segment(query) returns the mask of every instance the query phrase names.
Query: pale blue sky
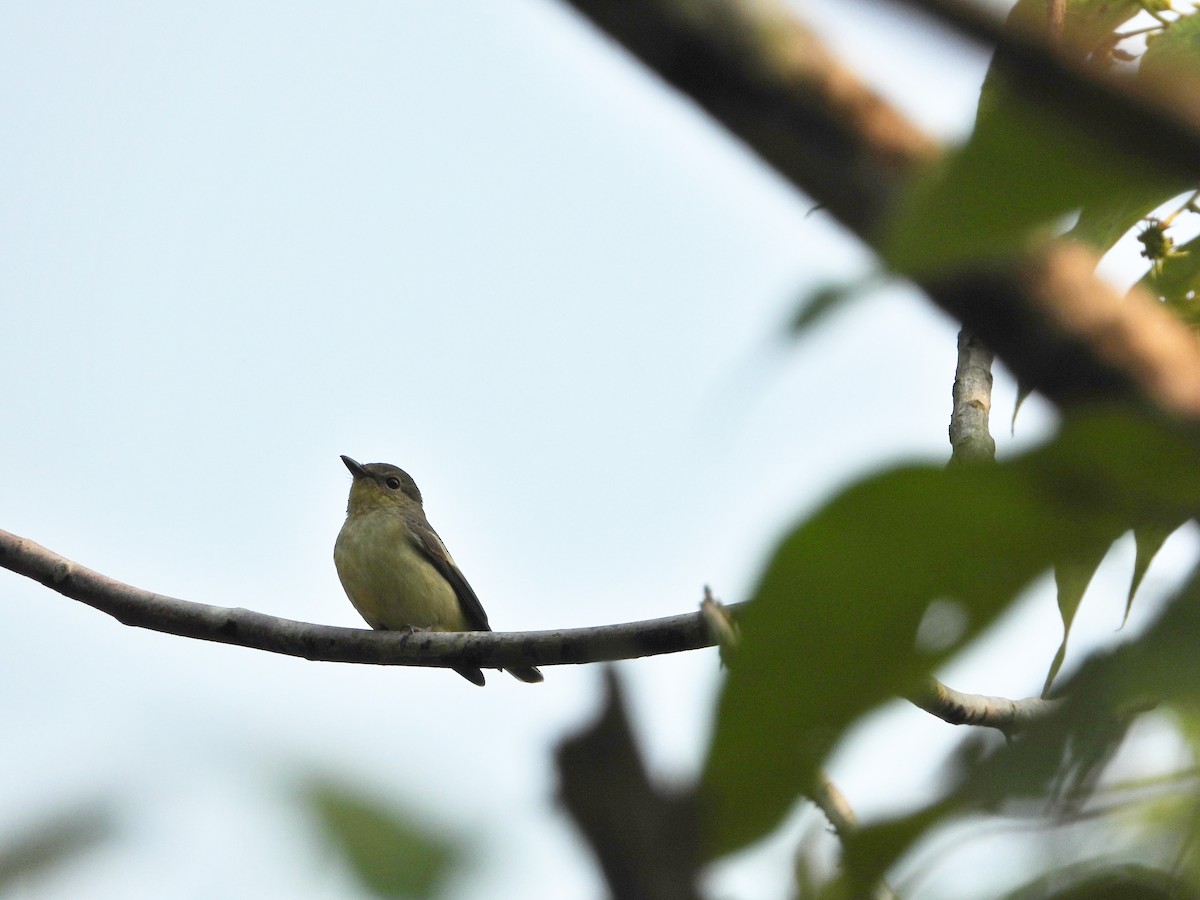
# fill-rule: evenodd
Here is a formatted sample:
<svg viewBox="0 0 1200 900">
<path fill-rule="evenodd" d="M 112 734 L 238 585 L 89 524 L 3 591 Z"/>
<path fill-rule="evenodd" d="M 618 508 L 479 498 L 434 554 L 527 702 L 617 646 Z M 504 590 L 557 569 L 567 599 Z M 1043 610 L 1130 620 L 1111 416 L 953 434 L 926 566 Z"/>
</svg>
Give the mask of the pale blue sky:
<svg viewBox="0 0 1200 900">
<path fill-rule="evenodd" d="M 427 511 L 501 630 L 595 625 L 693 610 L 706 582 L 728 601 L 744 598 L 772 541 L 788 522 L 859 472 L 898 458 L 944 459 L 956 328 L 908 290 L 887 289 L 788 348 L 780 327 L 806 290 L 863 272 L 869 261 L 827 218 L 563 7 L 545 0 L 458 3 L 6 3 L 0 6 L 0 295 L 4 297 L 1 525 L 120 580 L 187 599 L 348 626 L 361 624 L 339 587 L 330 557 L 350 480 L 337 455 L 403 465 L 424 490 Z M 553 798 L 552 744 L 594 714 L 599 670 L 552 667 L 536 688 L 494 674 L 483 691 L 446 672 L 317 664 L 133 630 L 5 572 L 0 601 L 11 643 L 0 658 L 0 840 L 83 797 L 113 797 L 122 825 L 116 842 L 27 889 L 32 897 L 340 897 L 351 889 L 286 796 L 291 776 L 309 769 L 330 773 L 480 837 L 485 852 L 455 896 L 597 897 L 600 882 Z M 840 50 L 926 126 L 949 138 L 969 127 L 984 59 L 937 42 L 870 6 L 840 3 L 801 7 Z M 668 779 L 690 778 L 699 761 L 719 672 L 713 651 L 621 664 L 654 771 Z M 1035 691 L 1055 641 L 1053 601 L 1037 607 L 1050 633 L 989 683 L 957 686 L 996 693 Z M 855 771 L 853 752 L 841 773 L 854 800 L 887 808 L 870 771 Z M 916 716 L 904 740 L 928 740 L 930 767 L 954 731 Z M 995 430 L 1006 449 L 1012 384 L 1000 380 Z M 1044 431 L 1047 415 L 1034 400 L 1018 437 L 1026 443 Z"/>
</svg>

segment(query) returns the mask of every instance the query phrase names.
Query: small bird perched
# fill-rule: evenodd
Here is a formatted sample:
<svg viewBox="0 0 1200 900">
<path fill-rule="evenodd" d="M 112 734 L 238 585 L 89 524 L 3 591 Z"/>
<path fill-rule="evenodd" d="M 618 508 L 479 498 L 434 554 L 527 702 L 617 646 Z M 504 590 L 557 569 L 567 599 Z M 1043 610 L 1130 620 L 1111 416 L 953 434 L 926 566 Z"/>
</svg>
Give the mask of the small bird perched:
<svg viewBox="0 0 1200 900">
<path fill-rule="evenodd" d="M 487 616 L 479 600 L 425 516 L 421 494 L 413 479 L 399 467 L 383 463 L 361 464 L 343 454 L 342 460 L 353 476 L 346 519 L 335 543 L 334 558 L 339 577 L 352 604 L 372 628 L 384 630 L 491 631 Z M 543 682 L 543 674 L 533 666 L 506 670 L 525 683 Z M 463 666 L 453 669 L 476 685 L 483 686 L 486 680 L 478 667 Z"/>
</svg>

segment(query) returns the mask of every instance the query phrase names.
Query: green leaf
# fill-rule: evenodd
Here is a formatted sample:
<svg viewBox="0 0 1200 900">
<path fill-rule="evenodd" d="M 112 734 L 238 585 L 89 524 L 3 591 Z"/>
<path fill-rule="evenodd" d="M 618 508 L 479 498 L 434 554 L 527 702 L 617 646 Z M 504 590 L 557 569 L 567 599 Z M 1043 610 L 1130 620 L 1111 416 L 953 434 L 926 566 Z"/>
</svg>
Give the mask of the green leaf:
<svg viewBox="0 0 1200 900">
<path fill-rule="evenodd" d="M 1108 652 L 1092 655 L 1063 687 L 1059 707 L 1035 723 L 1017 740 L 982 762 L 963 783 L 962 795 L 972 795 L 985 804 L 1016 795 L 1047 796 L 1054 802 L 1077 808 L 1091 790 L 1108 760 L 1112 757 L 1136 716 L 1158 705 L 1175 705 L 1194 712 L 1200 705 L 1200 673 L 1195 665 L 1195 635 L 1200 632 L 1200 581 L 1195 570 L 1189 582 L 1170 602 L 1160 619 L 1141 637 Z"/>
<path fill-rule="evenodd" d="M 1145 4 L 1139 0 L 1067 0 L 1062 42 L 1064 51 L 1076 59 L 1082 59 L 1100 45 L 1121 25 L 1142 11 Z M 1047 33 L 1047 9 L 1049 5 L 1045 0 L 1019 0 L 1010 14 L 1007 24 L 1027 34 L 1040 35 Z"/>
<path fill-rule="evenodd" d="M 1122 692 L 1094 682 L 1083 688 L 1076 677 L 1071 683 L 1062 706 L 1028 728 L 1019 738 L 953 772 L 959 781 L 942 800 L 899 819 L 865 827 L 847 844 L 845 862 L 850 876 L 861 886 L 876 883 L 895 863 L 932 833 L 950 826 L 962 815 L 1044 810 L 1053 820 L 1080 808 L 1124 738 L 1135 717 L 1145 706 L 1132 706 Z M 861 850 L 854 845 L 861 840 L 865 845 Z"/>
<path fill-rule="evenodd" d="M 1161 90 L 1176 91 L 1194 88 L 1200 76 L 1200 15 L 1194 12 L 1180 17 L 1161 32 L 1147 39 L 1147 51 L 1142 55 L 1136 78 L 1140 84 Z"/>
<path fill-rule="evenodd" d="M 1063 625 L 1063 638 L 1048 672 L 1041 696 L 1048 696 L 1052 683 L 1064 660 L 1070 631 L 1072 623 L 1086 589 L 1112 543 L 1108 541 L 1089 549 L 1081 555 L 1070 559 L 1058 561 L 1055 566 L 1055 577 L 1057 592 L 1057 601 Z"/>
<path fill-rule="evenodd" d="M 1195 666 L 1195 638 L 1200 632 L 1200 567 L 1167 606 L 1159 620 L 1139 638 L 1110 651 L 1092 655 L 1064 685 L 1057 707 L 1025 728 L 1020 737 L 960 768 L 958 783 L 946 798 L 897 822 L 887 823 L 888 830 L 871 845 L 878 855 L 859 874 L 861 878 L 874 877 L 954 814 L 975 811 L 994 811 L 1006 803 L 1028 809 L 1022 799 L 1035 799 L 1033 806 L 1056 816 L 1076 810 L 1089 794 L 1137 716 L 1158 704 L 1178 711 L 1194 756 L 1200 752 L 1200 728 L 1195 725 L 1200 709 L 1200 667 Z M 1186 842 L 1195 822 L 1193 811 L 1172 843 Z M 859 865 L 858 858 L 847 854 L 847 864 Z"/>
<path fill-rule="evenodd" d="M 952 271 L 967 262 L 1007 257 L 1020 249 L 1035 230 L 1074 210 L 1112 196 L 1133 195 L 1137 198 L 1171 197 L 1181 190 L 1181 178 L 1147 167 L 1138 154 L 1124 148 L 1077 115 L 1037 96 L 1036 87 L 1014 76 L 994 74 L 984 88 L 994 95 L 986 107 L 982 104 L 976 127 L 968 142 L 950 157 L 942 169 L 916 186 L 889 226 L 882 253 L 891 266 L 906 274 L 927 275 Z"/>
<path fill-rule="evenodd" d="M 1135 595 L 1153 559 L 1171 534 L 1187 520 L 1171 523 L 1152 523 L 1135 527 L 1134 532 L 1136 547 L 1136 557 L 1122 625 L 1127 621 Z"/>
<path fill-rule="evenodd" d="M 877 475 L 847 489 L 796 528 L 778 545 L 740 621 L 744 640 L 723 691 L 703 780 L 709 806 L 709 852 L 730 852 L 767 834 L 812 786 L 821 761 L 854 721 L 886 699 L 914 688 L 950 652 L 921 653 L 914 646 L 915 631 L 930 601 L 941 599 L 960 603 L 969 619 L 968 637 L 990 622 L 1023 586 L 1058 560 L 1083 556 L 1138 523 L 1183 515 L 1200 505 L 1200 451 L 1161 426 L 1110 413 L 1072 417 L 1052 444 L 1020 458 L 981 470 L 907 466 Z"/>
<path fill-rule="evenodd" d="M 959 597 L 974 587 L 982 594 L 972 606 L 996 609 L 1021 584 L 1050 562 L 1032 543 L 1023 547 L 1018 523 L 1043 519 L 1045 512 L 1008 468 L 974 472 L 929 467 L 897 469 L 850 488 L 787 537 L 775 553 L 749 605 L 740 617 L 744 641 L 720 701 L 717 729 L 703 780 L 717 801 L 715 850 L 725 853 L 754 841 L 775 826 L 813 782 L 819 763 L 852 720 L 912 683 L 929 662 L 911 652 L 916 629 L 928 603 L 939 596 Z M 998 567 L 987 546 L 995 538 L 1028 563 Z M 1063 520 L 1055 533 L 1069 535 L 1072 526 Z"/>
<path fill-rule="evenodd" d="M 1185 193 L 1194 186 L 1190 179 L 1181 177 L 1170 181 L 1143 182 L 1138 180 L 1116 188 L 1106 195 L 1095 197 L 1085 203 L 1074 226 L 1067 232 L 1067 236 L 1088 244 L 1101 253 L 1106 252 L 1122 237 L 1153 211 L 1175 197 Z"/>
<path fill-rule="evenodd" d="M 1018 379 L 1016 397 L 1012 416 L 1010 424 L 1010 431 L 1015 433 L 1015 422 L 1018 414 L 1024 402 L 1033 391 L 1035 389 L 1027 383 L 1023 383 Z"/>
<path fill-rule="evenodd" d="M 1200 237 L 1196 237 L 1178 247 L 1142 278 L 1139 284 L 1163 300 L 1171 310 L 1195 328 L 1200 324 L 1200 245 Z"/>
<path fill-rule="evenodd" d="M 1182 173 L 1179 177 L 1144 182 L 1140 179 L 1131 179 L 1126 185 L 1119 185 L 1107 193 L 1094 196 L 1082 209 L 1079 218 L 1069 235 L 1105 252 L 1142 219 L 1174 197 L 1195 189 L 1195 178 Z M 1147 50 L 1141 57 L 1134 82 L 1147 93 L 1176 92 L 1189 89 L 1180 80 L 1196 76 L 1198 61 L 1196 34 L 1200 17 L 1194 15 L 1180 18 L 1163 32 L 1149 37 Z"/>
<path fill-rule="evenodd" d="M 461 842 L 436 833 L 427 824 L 344 788 L 325 781 L 317 781 L 305 788 L 304 796 L 310 809 L 321 824 L 331 844 L 338 848 L 364 885 L 374 896 L 389 898 L 429 898 L 443 895 L 448 876 L 458 867 L 465 854 Z"/>
<path fill-rule="evenodd" d="M 880 883 L 895 860 L 924 833 L 956 813 L 957 803 L 951 800 L 933 804 L 908 815 L 863 827 L 845 840 L 845 877 L 853 887 L 848 896 L 857 897 L 872 896 L 871 889 Z"/>
<path fill-rule="evenodd" d="M 1021 249 L 1035 231 L 1077 208 L 1092 208 L 1078 234 L 1100 244 L 1116 239 L 1119 227 L 1135 211 L 1152 209 L 1155 197 L 1164 200 L 1186 189 L 1191 176 L 1147 165 L 1141 155 L 1123 144 L 1105 129 L 1105 123 L 1074 102 L 1050 100 L 1046 85 L 1027 78 L 997 56 L 983 85 L 974 131 L 964 146 L 952 154 L 941 168 L 915 186 L 887 227 L 881 249 L 889 264 L 903 273 L 929 276 L 953 271 L 966 263 L 1009 256 Z M 1082 56 L 1141 7 L 1136 3 L 1077 2 L 1068 4 L 1064 47 Z M 1024 0 L 1014 10 L 1009 23 L 1030 34 L 1045 33 L 1045 0 Z"/>
<path fill-rule="evenodd" d="M 854 280 L 825 284 L 812 291 L 800 303 L 789 325 L 789 334 L 796 337 L 809 330 L 815 325 L 825 320 L 830 314 L 846 307 L 853 301 L 862 297 L 880 286 L 883 280 L 880 273 L 872 273 Z"/>
</svg>

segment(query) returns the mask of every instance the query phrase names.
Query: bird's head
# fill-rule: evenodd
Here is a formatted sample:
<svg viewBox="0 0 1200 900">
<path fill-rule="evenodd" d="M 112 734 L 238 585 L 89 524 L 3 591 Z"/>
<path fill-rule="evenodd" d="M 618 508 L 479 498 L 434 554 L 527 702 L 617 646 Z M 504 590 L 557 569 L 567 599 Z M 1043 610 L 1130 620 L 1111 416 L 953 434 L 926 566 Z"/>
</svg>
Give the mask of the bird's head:
<svg viewBox="0 0 1200 900">
<path fill-rule="evenodd" d="M 362 464 L 343 454 L 342 460 L 353 476 L 347 511 L 352 514 L 376 508 L 422 506 L 422 497 L 420 491 L 411 476 L 399 467 L 385 463 Z"/>
</svg>

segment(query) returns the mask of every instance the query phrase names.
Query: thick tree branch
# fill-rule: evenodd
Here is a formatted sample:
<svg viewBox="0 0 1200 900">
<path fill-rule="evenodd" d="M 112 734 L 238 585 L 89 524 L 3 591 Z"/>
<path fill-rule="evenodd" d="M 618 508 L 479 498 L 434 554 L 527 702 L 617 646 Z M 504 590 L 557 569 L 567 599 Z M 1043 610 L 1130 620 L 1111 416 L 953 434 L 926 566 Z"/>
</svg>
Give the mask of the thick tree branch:
<svg viewBox="0 0 1200 900">
<path fill-rule="evenodd" d="M 271 616 L 244 609 L 219 607 L 173 598 L 129 586 L 73 562 L 29 540 L 0 529 L 0 566 L 32 579 L 64 595 L 109 614 L 124 624 L 191 638 L 236 645 L 313 660 L 349 663 L 444 667 L 466 663 L 485 668 L 577 664 L 619 660 L 698 649 L 716 644 L 699 613 L 609 626 L 532 632 L 401 633 L 310 624 Z"/>
<path fill-rule="evenodd" d="M 698 3 L 680 3 L 675 0 L 567 0 L 668 83 L 690 97 L 776 169 L 861 236 L 870 232 L 914 172 L 937 160 L 941 151 L 935 139 L 920 131 L 829 53 L 814 33 L 781 4 L 765 0 L 708 0 Z"/>
<path fill-rule="evenodd" d="M 935 142 L 900 115 L 827 52 L 814 35 L 782 5 L 760 0 L 720 0 L 683 4 L 670 0 L 567 0 L 665 80 L 689 96 L 782 175 L 819 202 L 867 243 L 874 245 L 897 198 L 940 154 Z M 1126 298 L 1094 277 L 1095 255 L 1080 247 L 1055 242 L 1012 262 L 978 269 L 921 285 L 936 303 L 987 342 L 1024 383 L 1061 403 L 1129 398 L 1179 417 L 1200 422 L 1200 348 L 1187 328 L 1142 291 Z M 1139 139 L 1150 165 L 1161 159 L 1200 173 L 1200 153 L 1162 148 L 1160 140 Z M 1176 131 L 1188 131 L 1180 122 L 1147 108 L 1139 114 Z M 1110 129 L 1130 103 L 1123 94 L 1119 105 L 1106 108 L 1103 126 Z M 1115 87 L 1094 85 L 1103 96 L 1117 96 Z"/>
</svg>

